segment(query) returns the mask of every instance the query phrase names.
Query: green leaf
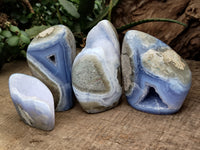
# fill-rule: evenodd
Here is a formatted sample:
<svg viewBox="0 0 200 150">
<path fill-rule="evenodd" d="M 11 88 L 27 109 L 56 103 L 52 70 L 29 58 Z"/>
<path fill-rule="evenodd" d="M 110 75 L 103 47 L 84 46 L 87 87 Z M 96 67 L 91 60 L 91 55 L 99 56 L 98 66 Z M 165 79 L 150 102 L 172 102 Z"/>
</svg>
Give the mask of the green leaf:
<svg viewBox="0 0 200 150">
<path fill-rule="evenodd" d="M 21 50 L 20 53 L 22 57 L 26 58 L 26 51 L 25 50 Z"/>
<path fill-rule="evenodd" d="M 23 35 L 28 37 L 28 35 L 25 31 L 21 30 L 21 34 L 23 34 Z"/>
<path fill-rule="evenodd" d="M 52 19 L 54 18 L 48 20 L 48 22 L 49 24 L 54 25 L 59 23 L 59 20 L 58 22 L 57 18 Z"/>
<path fill-rule="evenodd" d="M 33 13 L 29 13 L 26 17 L 29 19 L 31 19 L 34 14 Z"/>
<path fill-rule="evenodd" d="M 105 17 L 108 15 L 109 10 L 110 6 L 109 6 L 105 7 L 105 8 L 102 12 L 102 13 L 97 16 L 94 20 L 86 25 L 83 30 L 89 29 L 93 27 L 94 26 Z M 112 0 L 112 8 L 116 6 L 119 1 L 120 0 Z"/>
<path fill-rule="evenodd" d="M 75 6 L 73 5 L 74 4 L 66 0 L 59 0 L 59 2 L 68 13 L 72 16 L 76 18 L 79 18 L 80 16 L 80 15 L 77 10 Z"/>
<path fill-rule="evenodd" d="M 32 28 L 28 29 L 25 30 L 25 32 L 29 35 L 27 36 L 31 39 L 38 35 L 39 33 L 50 27 L 51 26 L 40 25 L 42 26 L 33 26 Z"/>
<path fill-rule="evenodd" d="M 0 27 L 0 32 L 1 34 L 2 30 Z"/>
<path fill-rule="evenodd" d="M 3 40 L 5 37 L 1 35 L 0 36 L 0 40 Z M 1 43 L 0 42 L 0 44 L 1 44 Z"/>
<path fill-rule="evenodd" d="M 20 30 L 17 26 L 11 25 L 10 26 L 10 31 L 14 32 L 15 33 L 19 33 L 20 31 Z"/>
<path fill-rule="evenodd" d="M 41 3 L 42 5 L 46 5 L 50 2 L 52 1 L 50 0 L 42 0 Z"/>
<path fill-rule="evenodd" d="M 69 0 L 74 3 L 79 4 L 81 0 Z"/>
<path fill-rule="evenodd" d="M 26 36 L 22 34 L 20 35 L 20 39 L 23 43 L 28 44 L 30 43 L 30 39 Z"/>
<path fill-rule="evenodd" d="M 39 3 L 34 4 L 38 7 L 41 7 L 41 4 Z"/>
<path fill-rule="evenodd" d="M 56 11 L 56 9 L 54 5 L 52 5 L 51 4 L 50 9 L 52 12 Z"/>
<path fill-rule="evenodd" d="M 5 55 L 3 53 L 3 49 L 0 48 L 1 52 L 0 53 L 0 69 L 1 69 L 5 62 Z"/>
<path fill-rule="evenodd" d="M 52 15 L 52 12 L 48 10 L 47 12 L 46 10 L 46 14 L 51 15 Z"/>
<path fill-rule="evenodd" d="M 11 32 L 7 30 L 3 30 L 1 34 L 2 35 L 7 38 L 11 37 L 12 35 L 12 33 Z"/>
<path fill-rule="evenodd" d="M 19 42 L 19 37 L 17 36 L 12 36 L 8 38 L 7 41 L 8 45 L 12 47 L 17 46 Z"/>
</svg>

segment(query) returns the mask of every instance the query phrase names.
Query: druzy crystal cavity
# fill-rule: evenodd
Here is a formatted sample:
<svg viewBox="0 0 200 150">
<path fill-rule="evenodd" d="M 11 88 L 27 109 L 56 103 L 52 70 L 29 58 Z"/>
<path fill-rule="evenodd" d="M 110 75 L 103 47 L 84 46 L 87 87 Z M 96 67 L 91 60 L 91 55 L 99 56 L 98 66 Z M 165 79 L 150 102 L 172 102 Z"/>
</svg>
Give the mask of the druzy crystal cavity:
<svg viewBox="0 0 200 150">
<path fill-rule="evenodd" d="M 24 122 L 30 126 L 40 129 L 45 130 L 52 130 L 54 127 L 55 122 L 55 118 L 54 103 L 53 96 L 47 86 L 42 83 L 41 81 L 34 77 L 22 74 L 17 73 L 10 76 L 9 81 L 9 88 L 11 97 L 17 111 L 20 117 Z"/>
<path fill-rule="evenodd" d="M 72 64 L 76 54 L 76 50 L 75 41 L 74 37 L 70 29 L 62 25 L 57 25 L 49 28 L 42 32 L 34 38 L 28 47 L 27 56 L 28 64 L 30 68 L 33 75 L 38 78 L 42 81 L 48 86 L 52 93 L 54 97 L 56 111 L 64 111 L 70 109 L 73 105 L 71 78 L 71 72 Z"/>
<path fill-rule="evenodd" d="M 120 79 L 120 51 L 118 39 L 116 32 L 112 24 L 108 20 L 103 20 L 96 25 L 88 34 L 85 47 L 78 55 L 75 59 L 72 70 L 72 83 L 74 92 L 77 99 L 84 110 L 89 113 L 95 113 L 104 111 L 109 109 L 117 105 L 119 101 L 122 92 L 119 79 Z"/>
<path fill-rule="evenodd" d="M 127 99 L 129 103 L 132 107 L 142 111 L 157 114 L 169 114 L 177 112 L 181 107 L 187 95 L 191 85 L 191 72 L 188 66 L 184 60 L 173 50 L 167 45 L 161 41 L 152 36 L 145 33 L 138 31 L 132 30 L 127 32 L 124 38 L 122 49 L 121 59 L 122 63 L 122 71 L 124 87 Z"/>
</svg>

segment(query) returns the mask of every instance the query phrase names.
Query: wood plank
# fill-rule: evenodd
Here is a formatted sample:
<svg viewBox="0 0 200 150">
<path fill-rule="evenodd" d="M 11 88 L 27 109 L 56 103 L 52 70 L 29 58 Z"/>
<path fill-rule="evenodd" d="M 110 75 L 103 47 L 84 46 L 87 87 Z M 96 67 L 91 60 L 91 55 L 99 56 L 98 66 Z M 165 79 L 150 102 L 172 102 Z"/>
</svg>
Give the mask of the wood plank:
<svg viewBox="0 0 200 150">
<path fill-rule="evenodd" d="M 136 110 L 129 106 L 123 95 L 122 101 L 118 107 L 102 113 L 96 114 L 88 114 L 82 111 L 78 103 L 71 110 L 64 112 L 56 112 L 56 122 L 55 129 L 50 132 L 43 131 L 30 127 L 22 122 L 17 114 L 9 94 L 8 85 L 8 79 L 11 74 L 17 72 L 28 74 L 30 74 L 26 62 L 21 61 L 17 61 L 12 63 L 6 64 L 0 72 L 0 117 L 0 150 L 19 150 L 23 149 L 27 150 L 50 149 L 94 150 L 98 149 L 103 150 L 122 150 L 145 149 L 150 149 L 154 150 L 163 149 L 187 149 L 196 150 L 200 148 L 200 75 L 200 62 L 194 61 L 187 61 L 193 73 L 193 80 L 192 87 L 185 101 L 183 106 L 179 112 L 173 115 L 154 115 L 141 112 Z"/>
</svg>

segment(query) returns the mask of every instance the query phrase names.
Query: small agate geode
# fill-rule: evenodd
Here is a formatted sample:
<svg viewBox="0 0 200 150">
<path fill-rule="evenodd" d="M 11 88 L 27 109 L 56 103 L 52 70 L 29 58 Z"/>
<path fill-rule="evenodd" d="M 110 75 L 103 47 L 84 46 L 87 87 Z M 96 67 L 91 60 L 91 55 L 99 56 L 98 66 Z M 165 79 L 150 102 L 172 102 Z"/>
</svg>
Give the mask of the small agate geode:
<svg viewBox="0 0 200 150">
<path fill-rule="evenodd" d="M 178 111 L 182 105 L 186 97 L 191 85 L 191 72 L 188 66 L 184 60 L 173 50 L 167 45 L 161 41 L 152 36 L 142 32 L 133 30 L 127 32 L 124 38 L 122 49 L 121 59 L 122 63 L 122 71 L 124 87 L 127 99 L 129 103 L 132 107 L 145 112 L 156 114 L 170 114 L 174 113 Z"/>
<path fill-rule="evenodd" d="M 17 111 L 19 115 L 24 122 L 30 126 L 40 129 L 45 130 L 51 130 L 54 128 L 55 120 L 54 102 L 52 93 L 50 91 L 41 81 L 34 77 L 22 74 L 17 73 L 12 75 L 11 75 L 9 79 L 9 88 L 11 97 Z"/>
<path fill-rule="evenodd" d="M 117 34 L 112 24 L 108 20 L 103 20 L 97 24 L 94 28 L 92 28 L 87 37 L 86 43 L 86 47 L 78 54 L 74 61 L 72 69 L 72 84 L 75 95 L 80 104 L 85 111 L 89 113 L 96 113 L 104 111 L 109 109 L 117 105 L 119 101 L 122 91 L 120 84 L 120 51 L 118 39 Z"/>
<path fill-rule="evenodd" d="M 75 57 L 76 53 L 75 39 L 70 29 L 62 25 L 57 25 L 49 28 L 42 32 L 34 38 L 28 47 L 27 56 L 28 64 L 30 68 L 33 75 L 38 78 L 48 86 L 52 93 L 54 97 L 56 111 L 64 111 L 70 109 L 73 105 L 73 100 L 71 80 L 71 73 L 72 63 Z"/>
</svg>

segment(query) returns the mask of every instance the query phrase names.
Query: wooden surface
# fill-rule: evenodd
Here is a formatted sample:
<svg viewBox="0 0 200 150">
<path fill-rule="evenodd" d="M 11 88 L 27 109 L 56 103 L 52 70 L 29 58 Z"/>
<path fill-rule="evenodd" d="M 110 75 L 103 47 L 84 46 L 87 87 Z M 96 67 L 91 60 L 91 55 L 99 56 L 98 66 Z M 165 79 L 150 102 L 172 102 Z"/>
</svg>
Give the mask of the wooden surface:
<svg viewBox="0 0 200 150">
<path fill-rule="evenodd" d="M 42 131 L 25 125 L 20 119 L 16 111 L 9 95 L 8 84 L 8 79 L 11 74 L 17 72 L 28 74 L 30 74 L 26 62 L 18 62 L 20 61 L 6 64 L 0 73 L 0 143 L 0 150 L 4 150 L 8 149 L 13 150 L 31 150 L 40 149 L 45 150 L 47 149 L 60 150 L 64 149 L 71 150 L 132 150 L 136 149 L 141 150 L 145 149 L 148 150 L 165 150 L 172 149 L 176 150 L 180 149 L 189 150 L 200 150 L 200 62 L 192 61 L 188 61 L 188 62 L 193 74 L 193 80 L 192 87 L 187 97 L 181 110 L 177 113 L 173 115 L 154 115 L 141 112 L 130 107 L 127 103 L 124 97 L 121 104 L 117 107 L 103 113 L 95 114 L 88 114 L 82 111 L 78 103 L 74 108 L 65 112 L 56 112 L 56 122 L 55 129 L 50 132 Z"/>
</svg>

